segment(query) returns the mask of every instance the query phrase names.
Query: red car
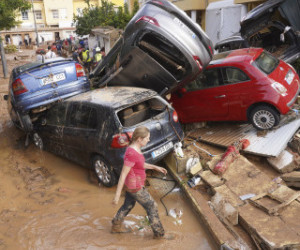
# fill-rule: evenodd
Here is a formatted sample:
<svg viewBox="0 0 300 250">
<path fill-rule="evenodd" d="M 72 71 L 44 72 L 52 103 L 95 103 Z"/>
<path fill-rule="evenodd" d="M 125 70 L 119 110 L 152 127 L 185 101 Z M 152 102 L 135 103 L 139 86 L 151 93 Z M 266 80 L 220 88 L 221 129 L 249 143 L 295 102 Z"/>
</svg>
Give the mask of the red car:
<svg viewBox="0 0 300 250">
<path fill-rule="evenodd" d="M 280 120 L 280 114 L 285 114 L 289 111 L 296 100 L 300 90 L 299 85 L 299 78 L 293 67 L 282 61 L 260 48 L 247 48 L 216 54 L 206 69 L 197 79 L 191 82 L 178 91 L 172 94 L 170 101 L 178 113 L 181 123 L 189 123 L 205 121 L 249 121 L 258 129 L 270 129 L 278 124 Z"/>
</svg>

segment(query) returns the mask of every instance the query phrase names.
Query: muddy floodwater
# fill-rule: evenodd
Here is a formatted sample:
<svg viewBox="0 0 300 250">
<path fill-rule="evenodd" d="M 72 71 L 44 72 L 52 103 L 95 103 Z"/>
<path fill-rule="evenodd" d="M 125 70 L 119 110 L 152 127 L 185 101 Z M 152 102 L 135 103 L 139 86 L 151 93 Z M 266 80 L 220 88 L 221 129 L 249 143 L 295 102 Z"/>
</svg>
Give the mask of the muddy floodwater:
<svg viewBox="0 0 300 250">
<path fill-rule="evenodd" d="M 147 223 L 144 210 L 137 204 L 124 222 L 134 230 L 129 234 L 111 234 L 110 231 L 112 218 L 123 201 L 123 196 L 117 208 L 111 204 L 116 188 L 107 188 L 98 186 L 91 172 L 69 161 L 45 151 L 40 151 L 32 144 L 25 148 L 25 137 L 22 132 L 15 128 L 7 118 L 5 122 L 2 115 L 0 125 L 0 244 L 0 249 L 166 249 L 214 249 L 215 246 L 188 203 L 178 189 L 163 199 L 171 215 L 167 216 L 164 208 L 159 199 L 162 195 L 155 186 L 151 185 L 150 190 L 158 204 L 161 219 L 166 231 L 172 232 L 176 237 L 172 240 L 152 240 L 152 233 Z"/>
</svg>

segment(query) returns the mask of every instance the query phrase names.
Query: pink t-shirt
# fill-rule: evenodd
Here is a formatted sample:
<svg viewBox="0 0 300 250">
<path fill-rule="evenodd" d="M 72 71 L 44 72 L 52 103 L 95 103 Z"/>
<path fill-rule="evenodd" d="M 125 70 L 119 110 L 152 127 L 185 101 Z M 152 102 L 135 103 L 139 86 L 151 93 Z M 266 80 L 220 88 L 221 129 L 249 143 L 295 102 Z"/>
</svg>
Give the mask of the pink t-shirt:
<svg viewBox="0 0 300 250">
<path fill-rule="evenodd" d="M 144 184 L 146 178 L 146 174 L 144 166 L 145 160 L 144 155 L 139 153 L 134 149 L 130 147 L 129 146 L 126 150 L 124 157 L 124 165 L 130 167 L 132 167 L 131 168 L 125 180 L 125 185 L 126 185 L 128 189 L 138 190 L 142 188 Z"/>
</svg>

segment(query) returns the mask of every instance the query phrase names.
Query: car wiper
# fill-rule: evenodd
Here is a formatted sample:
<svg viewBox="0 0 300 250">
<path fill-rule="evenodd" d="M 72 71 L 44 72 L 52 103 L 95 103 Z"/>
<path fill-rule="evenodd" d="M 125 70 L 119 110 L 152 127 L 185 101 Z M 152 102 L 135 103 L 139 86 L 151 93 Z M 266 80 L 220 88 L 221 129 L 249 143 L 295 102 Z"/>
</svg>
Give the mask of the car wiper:
<svg viewBox="0 0 300 250">
<path fill-rule="evenodd" d="M 74 61 L 71 59 L 64 59 L 62 60 L 52 61 L 39 64 L 33 66 L 25 69 L 23 71 L 19 71 L 19 74 L 21 74 L 27 71 L 29 71 L 36 68 L 42 68 L 47 65 L 56 63 L 70 61 Z"/>
</svg>

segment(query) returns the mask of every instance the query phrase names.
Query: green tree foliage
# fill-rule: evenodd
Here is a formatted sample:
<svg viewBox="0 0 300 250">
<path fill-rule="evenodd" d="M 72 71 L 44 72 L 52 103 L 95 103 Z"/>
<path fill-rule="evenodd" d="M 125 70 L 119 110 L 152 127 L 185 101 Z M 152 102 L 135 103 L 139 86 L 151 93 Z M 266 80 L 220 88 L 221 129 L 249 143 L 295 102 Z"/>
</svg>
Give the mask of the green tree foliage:
<svg viewBox="0 0 300 250">
<path fill-rule="evenodd" d="M 94 27 L 99 26 L 111 26 L 117 28 L 124 29 L 127 24 L 133 16 L 137 11 L 139 9 L 137 1 L 134 2 L 134 9 L 132 13 L 129 12 L 128 4 L 125 4 L 124 7 L 119 7 L 115 10 L 114 4 L 105 0 L 101 0 L 101 6 L 95 6 L 91 5 L 89 0 L 85 0 L 87 7 L 83 9 L 82 15 L 74 15 L 73 20 L 76 25 L 76 33 L 79 35 L 85 35 L 89 34 Z"/>
<path fill-rule="evenodd" d="M 16 20 L 17 17 L 20 13 L 20 11 L 24 11 L 30 8 L 31 4 L 26 0 L 0 0 L 0 30 L 9 29 L 15 26 L 20 23 L 20 22 Z"/>
</svg>

